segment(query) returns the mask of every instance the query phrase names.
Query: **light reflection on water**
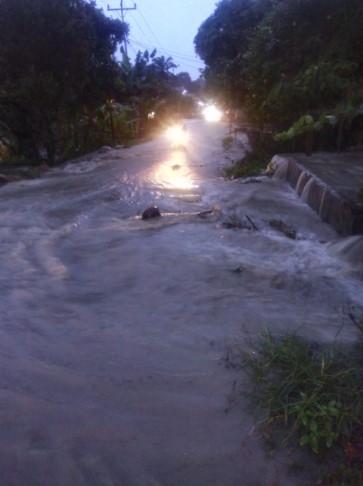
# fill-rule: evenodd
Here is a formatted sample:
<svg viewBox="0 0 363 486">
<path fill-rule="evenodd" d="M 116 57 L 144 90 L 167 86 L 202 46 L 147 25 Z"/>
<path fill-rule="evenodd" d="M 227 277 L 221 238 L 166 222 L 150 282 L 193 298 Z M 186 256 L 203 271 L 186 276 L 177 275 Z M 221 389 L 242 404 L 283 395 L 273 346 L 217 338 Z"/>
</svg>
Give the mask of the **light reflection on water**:
<svg viewBox="0 0 363 486">
<path fill-rule="evenodd" d="M 198 189 L 199 185 L 194 183 L 192 169 L 190 168 L 187 153 L 181 150 L 174 150 L 169 156 L 166 161 L 161 162 L 159 166 L 155 170 L 155 180 L 165 189 L 186 191 Z"/>
</svg>

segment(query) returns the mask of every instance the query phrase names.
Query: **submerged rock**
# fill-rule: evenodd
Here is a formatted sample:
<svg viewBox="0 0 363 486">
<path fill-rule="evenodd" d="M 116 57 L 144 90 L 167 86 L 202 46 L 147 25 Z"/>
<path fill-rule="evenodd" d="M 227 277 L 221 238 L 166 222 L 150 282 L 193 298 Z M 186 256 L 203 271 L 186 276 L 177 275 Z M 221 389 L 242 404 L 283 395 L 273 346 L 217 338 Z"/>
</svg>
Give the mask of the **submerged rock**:
<svg viewBox="0 0 363 486">
<path fill-rule="evenodd" d="M 101 147 L 98 151 L 98 153 L 102 154 L 107 153 L 112 151 L 112 147 L 108 146 L 105 146 Z"/>
<path fill-rule="evenodd" d="M 157 206 L 153 206 L 144 210 L 144 211 L 142 214 L 142 219 L 149 219 L 162 216 L 161 215 L 160 211 Z"/>
</svg>

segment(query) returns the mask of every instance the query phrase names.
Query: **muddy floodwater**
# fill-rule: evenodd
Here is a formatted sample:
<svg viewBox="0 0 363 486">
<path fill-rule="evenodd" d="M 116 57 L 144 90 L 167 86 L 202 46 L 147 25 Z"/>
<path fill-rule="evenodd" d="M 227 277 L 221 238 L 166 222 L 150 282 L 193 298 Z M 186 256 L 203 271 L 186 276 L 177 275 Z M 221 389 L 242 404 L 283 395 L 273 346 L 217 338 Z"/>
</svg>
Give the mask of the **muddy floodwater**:
<svg viewBox="0 0 363 486">
<path fill-rule="evenodd" d="M 236 373 L 222 365 L 227 346 L 237 342 L 241 345 L 267 328 L 276 333 L 298 330 L 299 334 L 322 341 L 354 342 L 358 335 L 346 315 L 352 308 L 357 315 L 363 312 L 363 270 L 361 252 L 356 250 L 360 237 L 342 238 L 319 218 L 284 181 L 265 177 L 252 181 L 225 181 L 220 170 L 238 156 L 239 147 L 224 151 L 221 141 L 227 134 L 227 126 L 189 120 L 187 149 L 173 151 L 163 137 L 128 149 L 107 150 L 51 170 L 40 179 L 11 183 L 0 189 L 1 296 L 0 311 L 0 485 L 4 486 L 250 486 L 308 484 L 290 469 L 291 457 L 286 451 L 271 457 L 257 433 L 253 433 L 254 418 L 242 400 L 226 414 L 225 410 Z M 163 215 L 159 219 L 141 220 L 143 209 L 156 204 Z M 280 221 L 295 230 L 296 238 L 288 238 L 272 221 Z"/>
</svg>

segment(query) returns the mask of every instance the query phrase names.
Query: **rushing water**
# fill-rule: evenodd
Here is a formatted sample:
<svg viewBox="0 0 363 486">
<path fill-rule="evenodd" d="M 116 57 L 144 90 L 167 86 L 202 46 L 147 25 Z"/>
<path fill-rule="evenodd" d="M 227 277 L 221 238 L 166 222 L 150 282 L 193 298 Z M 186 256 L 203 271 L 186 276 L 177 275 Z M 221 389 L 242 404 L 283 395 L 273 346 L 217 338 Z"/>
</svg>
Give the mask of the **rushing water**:
<svg viewBox="0 0 363 486">
<path fill-rule="evenodd" d="M 1 290 L 0 323 L 1 372 L 0 387 L 0 449 L 1 485 L 27 485 L 216 486 L 300 484 L 298 478 L 288 477 L 284 461 L 267 458 L 257 437 L 250 435 L 253 417 L 237 408 L 225 415 L 224 410 L 234 376 L 219 363 L 227 344 L 243 341 L 269 327 L 274 332 L 298 330 L 301 334 L 324 341 L 336 339 L 349 344 L 358 337 L 346 314 L 353 309 L 358 318 L 363 313 L 362 237 L 342 239 L 313 212 L 285 182 L 264 177 L 252 182 L 223 180 L 219 171 L 236 153 L 222 151 L 221 139 L 226 135 L 226 127 L 192 120 L 189 124 L 190 139 L 188 149 L 174 152 L 162 138 L 128 149 L 117 149 L 92 155 L 50 171 L 41 179 L 11 183 L 0 191 Z M 163 217 L 145 221 L 140 216 L 147 206 L 158 205 Z M 272 221 L 280 221 L 296 232 L 296 239 L 288 238 Z"/>
<path fill-rule="evenodd" d="M 341 235 L 363 234 L 363 206 L 359 201 L 358 194 L 363 182 L 362 160 L 360 154 L 353 152 L 336 154 L 320 152 L 311 157 L 304 156 L 303 154 L 285 155 L 275 155 L 269 164 L 268 171 L 274 173 L 274 177 L 287 180 L 301 198 L 314 209 L 323 221 L 329 224 Z M 363 259 L 363 251 L 360 262 L 361 264 Z"/>
</svg>

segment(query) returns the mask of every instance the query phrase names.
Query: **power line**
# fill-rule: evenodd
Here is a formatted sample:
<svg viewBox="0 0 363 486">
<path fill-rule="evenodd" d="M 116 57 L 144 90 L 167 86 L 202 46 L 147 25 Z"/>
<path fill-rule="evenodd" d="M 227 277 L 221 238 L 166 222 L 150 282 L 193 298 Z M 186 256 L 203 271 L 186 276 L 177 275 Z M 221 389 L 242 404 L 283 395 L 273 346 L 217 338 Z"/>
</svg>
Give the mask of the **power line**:
<svg viewBox="0 0 363 486">
<path fill-rule="evenodd" d="M 142 18 L 148 29 L 154 38 L 161 48 L 164 48 L 162 44 L 161 44 L 159 40 L 154 33 L 149 24 L 145 18 L 141 10 L 139 8 L 138 12 Z"/>
<path fill-rule="evenodd" d="M 133 52 L 135 56 L 137 55 L 137 51 L 133 45 L 131 44 L 129 44 L 130 48 Z"/>
<path fill-rule="evenodd" d="M 150 44 L 155 46 L 149 35 L 146 33 L 139 23 L 136 18 L 136 14 L 139 14 L 141 17 L 148 30 L 151 34 L 161 49 L 157 49 L 171 57 L 177 57 L 182 60 L 185 61 L 185 60 L 193 63 L 197 63 L 199 65 L 203 64 L 202 62 L 183 53 L 166 49 L 161 43 L 143 14 L 139 5 L 135 14 L 132 14 L 132 18 L 136 25 L 147 40 Z M 132 42 L 136 43 L 138 42 L 134 38 Z M 147 49 L 149 46 L 144 45 Z M 139 44 L 143 44 L 140 41 Z"/>
<path fill-rule="evenodd" d="M 203 62 L 196 59 L 191 59 L 186 61 L 182 58 L 180 58 L 182 62 L 184 68 L 187 72 L 189 68 L 193 71 L 196 69 L 201 69 L 205 66 Z M 147 45 L 132 39 L 133 44 L 142 48 L 150 50 L 150 46 Z M 163 51 L 158 51 L 162 54 L 169 56 L 170 53 Z M 178 59 L 176 59 L 171 56 L 176 62 L 178 62 Z M 180 67 L 179 65 L 176 67 Z"/>
<path fill-rule="evenodd" d="M 162 52 L 171 56 L 172 57 L 177 57 L 184 60 L 191 61 L 189 62 L 204 63 L 201 60 L 186 53 L 183 53 L 164 48 L 160 49 L 156 48 L 154 44 L 150 43 L 148 44 L 139 40 L 134 36 L 130 36 L 131 39 L 134 43 L 139 45 L 148 49 L 155 49 L 159 52 Z"/>
<path fill-rule="evenodd" d="M 184 53 L 167 49 L 166 50 L 155 34 L 139 8 L 135 3 L 133 8 L 129 8 L 123 7 L 123 0 L 120 0 L 120 8 L 110 8 L 107 4 L 108 11 L 117 11 L 122 21 L 125 22 L 125 17 L 129 12 L 132 16 L 132 20 L 141 33 L 149 44 L 146 44 L 138 40 L 133 36 L 130 35 L 124 40 L 125 52 L 127 56 L 127 46 L 136 53 L 136 48 L 132 45 L 138 46 L 144 49 L 151 50 L 155 49 L 162 54 L 172 58 L 180 62 L 185 66 L 193 70 L 197 68 L 203 68 L 204 64 L 201 60 L 192 57 Z M 152 36 L 160 47 L 161 48 L 155 47 L 155 43 L 147 32 L 143 28 L 138 21 L 135 15 L 130 11 L 135 11 L 140 15 L 143 22 Z M 105 4 L 107 3 L 103 0 L 97 0 Z"/>
<path fill-rule="evenodd" d="M 171 57 L 175 57 L 189 62 L 199 64 L 203 64 L 203 61 L 200 60 L 187 55 L 186 54 L 182 55 L 173 54 L 173 51 L 170 51 L 163 49 L 159 50 L 158 51 Z M 148 45 L 139 41 L 134 38 L 132 38 L 132 42 L 137 45 L 144 48 L 150 49 L 150 45 Z"/>
<path fill-rule="evenodd" d="M 124 7 L 123 4 L 123 0 L 120 0 L 120 7 L 118 8 L 110 8 L 108 4 L 107 6 L 107 10 L 110 11 L 120 11 L 121 17 L 122 22 L 125 23 L 124 18 L 124 12 L 127 11 L 136 10 L 136 3 L 134 3 L 134 7 Z M 127 40 L 125 36 L 124 44 L 125 52 L 127 56 Z"/>
<path fill-rule="evenodd" d="M 136 18 L 133 17 L 133 20 L 141 32 L 150 43 L 152 44 L 153 42 L 151 39 L 145 32 L 139 24 L 136 19 Z"/>
</svg>

